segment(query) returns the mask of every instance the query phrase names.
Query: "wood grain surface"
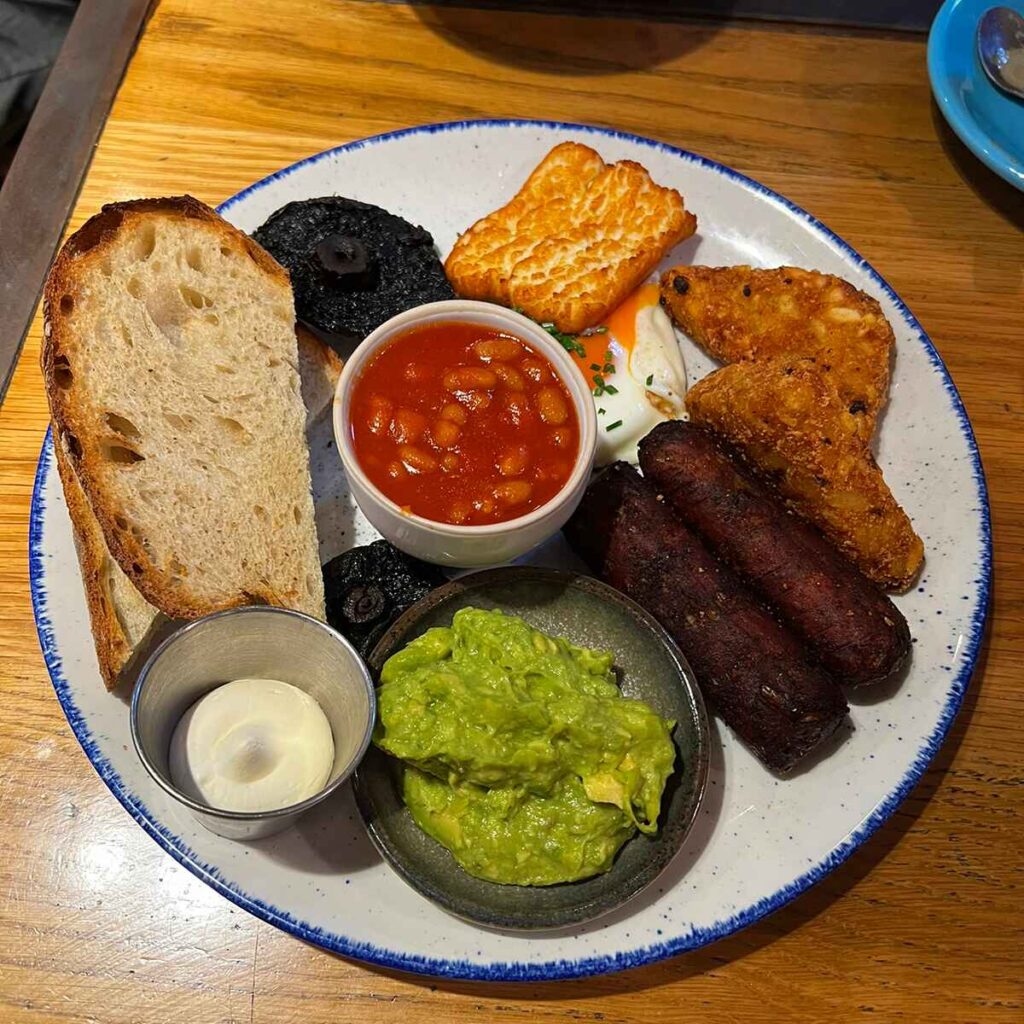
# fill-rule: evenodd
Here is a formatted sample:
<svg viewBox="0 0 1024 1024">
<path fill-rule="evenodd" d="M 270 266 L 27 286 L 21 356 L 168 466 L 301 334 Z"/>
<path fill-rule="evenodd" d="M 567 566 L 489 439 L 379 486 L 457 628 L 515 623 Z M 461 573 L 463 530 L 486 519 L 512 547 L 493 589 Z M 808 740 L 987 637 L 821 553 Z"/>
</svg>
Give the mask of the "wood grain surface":
<svg viewBox="0 0 1024 1024">
<path fill-rule="evenodd" d="M 1024 199 L 975 162 L 944 126 L 927 88 L 924 39 L 760 26 L 589 19 L 333 0 L 163 0 L 124 81 L 80 197 L 72 228 L 108 200 L 188 191 L 214 204 L 246 184 L 309 153 L 367 134 L 417 123 L 489 115 L 583 120 L 655 136 L 739 168 L 810 210 L 860 250 L 893 284 L 928 329 L 958 384 L 978 434 L 991 490 L 996 536 L 996 591 L 987 644 L 963 709 L 936 762 L 891 821 L 842 867 L 800 899 L 753 928 L 693 954 L 604 979 L 518 986 L 430 981 L 371 968 L 314 950 L 235 909 L 164 855 L 124 813 L 85 760 L 56 702 L 39 653 L 27 591 L 27 526 L 32 478 L 47 417 L 39 373 L 37 319 L 0 417 L 0 1022 L 119 1022 L 519 1021 L 844 1021 L 856 1018 L 941 1022 L 1022 1020 L 1021 664 L 1024 659 L 1024 418 L 1024 233 Z"/>
</svg>

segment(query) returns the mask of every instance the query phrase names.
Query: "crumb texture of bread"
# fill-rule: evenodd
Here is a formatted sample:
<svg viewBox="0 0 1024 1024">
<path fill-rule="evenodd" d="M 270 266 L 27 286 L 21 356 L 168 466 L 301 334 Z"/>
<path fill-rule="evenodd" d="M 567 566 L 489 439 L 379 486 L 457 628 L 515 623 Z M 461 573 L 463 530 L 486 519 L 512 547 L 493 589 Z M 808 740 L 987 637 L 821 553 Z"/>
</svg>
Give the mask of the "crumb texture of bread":
<svg viewBox="0 0 1024 1024">
<path fill-rule="evenodd" d="M 519 308 L 537 321 L 554 323 L 562 332 L 575 333 L 597 325 L 651 274 L 667 251 L 696 231 L 696 220 L 677 191 L 657 185 L 643 166 L 627 160 L 607 165 L 593 149 L 568 141 L 555 147 L 535 169 L 515 197 L 502 208 L 476 222 L 457 240 L 444 266 L 458 295 Z"/>
<path fill-rule="evenodd" d="M 187 619 L 241 604 L 265 603 L 294 608 L 324 618 L 323 590 L 314 520 L 292 296 L 287 274 L 252 240 L 190 196 L 116 204 L 104 208 L 68 240 L 54 264 L 45 289 L 43 366 L 54 429 L 118 567 L 146 601 L 170 617 Z"/>
<path fill-rule="evenodd" d="M 691 421 L 707 428 L 729 443 L 766 482 L 773 486 L 793 511 L 818 527 L 870 580 L 885 588 L 904 591 L 918 575 L 924 558 L 923 543 L 888 487 L 854 416 L 848 410 L 831 381 L 820 373 L 814 360 L 783 357 L 733 363 L 703 378 L 688 391 L 686 405 Z"/>
</svg>

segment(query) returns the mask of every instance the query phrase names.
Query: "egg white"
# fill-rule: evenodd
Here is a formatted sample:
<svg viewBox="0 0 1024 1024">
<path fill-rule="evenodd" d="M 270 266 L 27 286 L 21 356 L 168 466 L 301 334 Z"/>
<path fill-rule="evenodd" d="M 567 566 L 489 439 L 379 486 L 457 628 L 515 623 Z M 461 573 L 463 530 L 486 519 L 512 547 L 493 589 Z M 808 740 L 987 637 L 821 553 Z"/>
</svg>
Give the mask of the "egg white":
<svg viewBox="0 0 1024 1024">
<path fill-rule="evenodd" d="M 637 444 L 656 425 L 666 419 L 681 418 L 685 415 L 686 370 L 676 333 L 666 313 L 658 303 L 639 305 L 635 313 L 636 334 L 632 352 L 628 351 L 610 330 L 605 336 L 614 371 L 603 376 L 616 390 L 595 395 L 598 417 L 598 440 L 595 464 L 599 466 L 619 459 L 635 463 L 637 459 Z"/>
</svg>

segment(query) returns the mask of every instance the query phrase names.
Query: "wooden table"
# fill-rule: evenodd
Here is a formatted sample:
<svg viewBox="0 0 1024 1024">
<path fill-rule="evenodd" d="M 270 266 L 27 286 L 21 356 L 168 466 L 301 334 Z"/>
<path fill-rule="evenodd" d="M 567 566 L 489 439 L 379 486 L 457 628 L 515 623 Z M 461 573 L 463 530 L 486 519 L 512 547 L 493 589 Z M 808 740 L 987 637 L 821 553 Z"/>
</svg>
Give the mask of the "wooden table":
<svg viewBox="0 0 1024 1024">
<path fill-rule="evenodd" d="M 369 968 L 305 946 L 229 905 L 163 854 L 127 817 L 88 765 L 59 710 L 40 656 L 28 597 L 26 539 L 31 483 L 47 417 L 38 368 L 39 322 L 29 338 L 0 420 L 0 1021 L 134 1022 L 458 1020 L 730 1021 L 920 1020 L 956 1022 L 1021 1019 L 1021 660 L 1024 655 L 1022 373 L 1024 290 L 1024 199 L 977 164 L 945 127 L 929 95 L 923 39 L 761 26 L 578 19 L 334 0 L 246 0 L 245 4 L 166 0 L 158 8 L 126 77 L 82 192 L 72 227 L 109 200 L 188 191 L 213 204 L 279 166 L 348 139 L 415 123 L 494 115 L 590 121 L 654 136 L 720 160 L 763 181 L 820 217 L 880 268 L 925 324 L 956 379 L 978 433 L 990 485 L 996 533 L 996 596 L 986 650 L 951 736 L 921 783 L 882 831 L 818 887 L 759 925 L 701 951 L 620 975 L 587 981 L 519 986 L 437 982 Z"/>
</svg>

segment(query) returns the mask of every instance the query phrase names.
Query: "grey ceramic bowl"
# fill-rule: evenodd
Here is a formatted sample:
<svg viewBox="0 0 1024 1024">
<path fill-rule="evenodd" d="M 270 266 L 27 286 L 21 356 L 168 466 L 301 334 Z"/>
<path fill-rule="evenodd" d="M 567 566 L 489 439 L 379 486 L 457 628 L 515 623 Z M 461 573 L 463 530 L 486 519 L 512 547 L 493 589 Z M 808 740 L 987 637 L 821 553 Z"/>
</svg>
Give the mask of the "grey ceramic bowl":
<svg viewBox="0 0 1024 1024">
<path fill-rule="evenodd" d="M 358 805 L 373 841 L 393 867 L 415 889 L 453 915 L 490 927 L 504 929 L 550 929 L 581 923 L 613 910 L 648 886 L 677 854 L 696 816 L 704 790 L 708 766 L 709 740 L 707 713 L 688 664 L 661 626 L 645 611 L 623 595 L 591 577 L 556 570 L 514 566 L 473 573 L 443 585 L 404 613 L 381 639 L 368 660 L 375 676 L 389 656 L 431 627 L 450 624 L 455 611 L 467 606 L 494 608 L 520 616 L 540 630 L 584 646 L 614 650 L 622 693 L 648 702 L 660 715 L 678 721 L 672 736 L 677 748 L 676 767 L 666 786 L 657 836 L 636 835 L 624 845 L 609 872 L 582 881 L 546 887 L 505 886 L 476 878 L 465 872 L 447 850 L 419 829 L 402 802 L 399 789 L 400 764 L 372 745 L 355 774 L 354 785 Z"/>
<path fill-rule="evenodd" d="M 302 813 L 326 799 L 345 782 L 368 747 L 375 717 L 375 691 L 366 667 L 349 641 L 326 624 L 299 612 L 263 606 L 230 609 L 190 622 L 165 640 L 143 666 L 133 693 L 130 718 L 133 743 L 143 765 L 158 785 L 192 812 L 199 822 L 217 834 L 236 840 L 252 840 L 272 835 L 291 825 Z M 186 710 L 209 691 L 229 680 L 247 677 L 278 679 L 305 691 L 317 701 L 331 725 L 336 758 L 325 788 L 297 805 L 263 812 L 230 811 L 213 808 L 180 791 L 169 776 L 168 753 L 173 731 Z"/>
</svg>

